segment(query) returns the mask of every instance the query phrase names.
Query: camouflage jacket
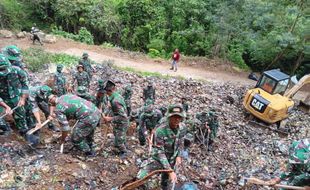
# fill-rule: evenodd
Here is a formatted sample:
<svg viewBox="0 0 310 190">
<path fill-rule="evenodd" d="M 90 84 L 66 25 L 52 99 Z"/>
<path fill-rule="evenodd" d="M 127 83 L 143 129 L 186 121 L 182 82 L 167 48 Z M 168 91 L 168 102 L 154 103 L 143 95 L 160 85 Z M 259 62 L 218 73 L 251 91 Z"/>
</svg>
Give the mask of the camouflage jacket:
<svg viewBox="0 0 310 190">
<path fill-rule="evenodd" d="M 151 99 L 155 101 L 155 91 L 154 87 L 147 87 L 143 89 L 143 96 L 144 100 Z"/>
<path fill-rule="evenodd" d="M 104 110 L 108 104 L 109 99 L 105 92 L 103 91 L 105 90 L 99 89 L 97 90 L 96 99 L 96 106 L 99 108 L 101 105 Z"/>
<path fill-rule="evenodd" d="M 154 136 L 154 142 L 152 152 L 152 159 L 156 160 L 157 161 L 162 165 L 164 169 L 173 169 L 172 165 L 174 165 L 177 156 L 181 156 L 181 153 L 184 148 L 184 143 L 183 136 L 184 138 L 182 131 L 184 127 L 184 126 L 181 122 L 179 129 L 172 130 L 169 126 L 168 122 L 164 122 L 159 126 L 156 129 Z"/>
<path fill-rule="evenodd" d="M 124 99 L 118 92 L 114 92 L 109 98 L 110 104 L 111 104 L 111 108 L 113 113 L 113 118 L 112 122 L 115 123 L 123 123 L 128 122 L 127 114 L 127 110 L 126 105 Z"/>
<path fill-rule="evenodd" d="M 156 109 L 149 113 L 144 112 L 140 115 L 139 122 L 139 127 L 145 127 L 150 130 L 155 129 L 155 128 L 159 123 L 162 117 L 162 114 L 160 110 Z"/>
<path fill-rule="evenodd" d="M 0 92 L 0 97 L 3 99 L 9 99 L 14 98 L 23 94 L 28 94 L 29 88 L 28 86 L 29 84 L 28 78 L 26 73 L 21 69 L 17 67 L 13 66 L 9 68 L 9 73 L 5 76 L 0 76 L 0 87 L 1 85 Z"/>
<path fill-rule="evenodd" d="M 81 59 L 79 63 L 82 64 L 86 72 L 90 75 L 91 75 L 91 74 L 94 70 L 92 66 L 91 67 L 91 62 L 88 58 L 87 60 Z"/>
<path fill-rule="evenodd" d="M 309 138 L 293 142 L 289 150 L 289 163 L 287 166 L 287 171 L 281 174 L 280 178 L 283 179 L 288 179 L 288 183 L 292 185 L 301 186 L 309 185 L 310 177 L 310 140 Z"/>
<path fill-rule="evenodd" d="M 97 105 L 97 102 L 95 96 L 94 96 L 90 94 L 85 94 L 87 95 L 79 96 L 80 97 L 86 100 L 91 102 L 96 105 Z"/>
<path fill-rule="evenodd" d="M 38 103 L 42 102 L 46 102 L 46 104 L 48 104 L 48 100 L 43 98 L 43 97 L 40 96 L 40 92 L 41 86 L 36 86 L 38 87 L 31 87 L 29 91 L 29 95 L 28 100 L 30 101 L 30 105 L 32 110 L 32 112 L 36 112 L 40 110 L 39 109 Z"/>
<path fill-rule="evenodd" d="M 92 103 L 84 99 L 72 94 L 68 94 L 66 95 L 61 96 L 57 99 L 55 113 L 58 121 L 62 127 L 64 132 L 65 131 L 69 131 L 70 129 L 69 125 L 68 120 L 73 119 L 79 120 L 85 122 L 93 120 L 95 115 L 96 118 L 101 115 L 97 107 Z"/>
<path fill-rule="evenodd" d="M 132 89 L 130 85 L 128 85 L 125 89 L 123 93 L 122 94 L 124 98 L 125 102 L 127 106 L 130 106 L 131 102 L 132 93 Z"/>
<path fill-rule="evenodd" d="M 65 89 L 66 85 L 66 79 L 63 73 L 56 72 L 54 76 L 54 86 L 56 91 L 60 90 L 61 89 Z"/>
<path fill-rule="evenodd" d="M 77 72 L 74 76 L 74 80 L 73 84 L 74 83 L 76 79 L 78 86 L 86 86 L 84 87 L 89 88 L 90 82 L 90 78 L 87 72 L 83 71 L 84 72 Z"/>
</svg>

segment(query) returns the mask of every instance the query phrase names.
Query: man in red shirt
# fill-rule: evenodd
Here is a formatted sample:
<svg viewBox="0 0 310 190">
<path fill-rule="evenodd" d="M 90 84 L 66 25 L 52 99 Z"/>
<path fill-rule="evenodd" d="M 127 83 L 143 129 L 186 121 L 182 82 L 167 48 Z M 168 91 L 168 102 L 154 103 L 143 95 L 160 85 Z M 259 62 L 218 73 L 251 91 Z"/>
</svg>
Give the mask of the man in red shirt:
<svg viewBox="0 0 310 190">
<path fill-rule="evenodd" d="M 175 50 L 172 56 L 173 61 L 172 62 L 172 68 L 171 66 L 170 70 L 174 70 L 176 73 L 177 69 L 177 63 L 178 63 L 180 58 L 180 54 L 178 49 L 175 49 Z"/>
</svg>

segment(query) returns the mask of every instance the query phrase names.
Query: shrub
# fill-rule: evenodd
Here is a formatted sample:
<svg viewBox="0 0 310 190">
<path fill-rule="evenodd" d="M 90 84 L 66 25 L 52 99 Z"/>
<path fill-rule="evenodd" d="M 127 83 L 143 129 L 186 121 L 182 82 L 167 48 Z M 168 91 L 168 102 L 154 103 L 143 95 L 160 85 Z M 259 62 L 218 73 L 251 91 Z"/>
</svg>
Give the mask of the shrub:
<svg viewBox="0 0 310 190">
<path fill-rule="evenodd" d="M 37 72 L 48 67 L 48 64 L 52 63 L 61 64 L 65 65 L 70 66 L 77 63 L 79 59 L 78 57 L 65 54 L 62 53 L 58 54 L 50 53 L 43 50 L 45 49 L 39 48 L 30 48 L 28 49 L 23 51 L 23 54 L 24 60 L 27 65 L 28 69 L 34 72 Z"/>
<path fill-rule="evenodd" d="M 92 45 L 94 44 L 94 40 L 93 36 L 85 27 L 81 27 L 78 34 L 74 34 L 64 31 L 63 31 L 61 27 L 59 28 L 56 27 L 52 29 L 52 33 L 55 35 L 61 36 L 67 38 L 84 43 Z"/>
</svg>

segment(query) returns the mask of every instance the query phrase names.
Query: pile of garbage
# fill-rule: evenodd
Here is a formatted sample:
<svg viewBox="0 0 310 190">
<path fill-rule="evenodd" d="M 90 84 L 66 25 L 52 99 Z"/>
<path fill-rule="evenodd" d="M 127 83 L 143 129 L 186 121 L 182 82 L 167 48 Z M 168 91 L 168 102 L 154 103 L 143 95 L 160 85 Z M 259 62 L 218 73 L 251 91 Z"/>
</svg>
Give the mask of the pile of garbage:
<svg viewBox="0 0 310 190">
<path fill-rule="evenodd" d="M 96 71 L 90 88 L 94 95 L 98 79 L 113 79 L 117 84 L 119 91 L 133 81 L 132 110 L 138 109 L 143 105 L 142 94 L 143 88 L 150 79 L 156 88 L 156 100 L 155 104 L 158 108 L 163 105 L 180 102 L 181 98 L 185 97 L 190 106 L 189 114 L 193 115 L 204 110 L 214 109 L 217 113 L 220 125 L 219 132 L 210 152 L 197 144 L 192 144 L 189 150 L 189 155 L 185 158 L 179 170 L 179 186 L 188 182 L 194 182 L 201 189 L 239 189 L 245 185 L 245 177 L 255 176 L 261 179 L 269 179 L 279 175 L 285 168 L 288 151 L 288 146 L 292 141 L 309 136 L 310 115 L 295 109 L 290 116 L 286 126 L 292 132 L 287 136 L 281 136 L 276 132 L 266 128 L 254 126 L 246 119 L 242 104 L 242 100 L 246 91 L 250 86 L 239 85 L 227 83 L 205 82 L 188 79 L 181 80 L 176 78 L 147 77 L 114 69 L 112 64 L 108 61 L 104 63 L 96 65 Z M 0 137 L 0 154 L 0 188 L 51 189 L 110 189 L 118 186 L 128 180 L 134 178 L 141 164 L 147 157 L 147 148 L 139 145 L 136 133 L 128 137 L 128 145 L 131 155 L 123 160 L 112 154 L 113 136 L 110 128 L 104 150 L 99 148 L 104 140 L 103 127 L 96 129 L 95 138 L 96 148 L 98 155 L 94 158 L 86 158 L 81 156 L 76 152 L 70 151 L 70 144 L 65 145 L 65 154 L 60 154 L 57 139 L 60 134 L 53 134 L 45 128 L 41 134 L 43 146 L 37 150 L 30 150 L 18 136 L 14 134 L 8 137 Z M 39 73 L 31 73 L 33 85 L 41 84 L 46 78 L 47 71 Z M 159 176 L 150 180 L 150 189 L 159 189 Z M 67 67 L 67 76 L 70 77 L 72 70 Z"/>
</svg>

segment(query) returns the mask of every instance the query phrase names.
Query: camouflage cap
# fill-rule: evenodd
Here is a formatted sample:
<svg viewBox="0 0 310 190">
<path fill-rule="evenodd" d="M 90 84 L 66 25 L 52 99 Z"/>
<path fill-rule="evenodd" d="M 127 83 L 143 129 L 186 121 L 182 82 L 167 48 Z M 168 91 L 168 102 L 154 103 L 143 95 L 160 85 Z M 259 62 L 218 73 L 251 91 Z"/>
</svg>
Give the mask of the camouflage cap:
<svg viewBox="0 0 310 190">
<path fill-rule="evenodd" d="M 78 86 L 77 91 L 77 95 L 80 96 L 85 96 L 83 95 L 87 94 L 87 90 L 85 86 Z"/>
<path fill-rule="evenodd" d="M 21 61 L 22 57 L 21 59 L 21 53 L 20 49 L 16 46 L 15 45 L 11 45 L 6 47 L 4 52 L 8 59 L 8 60 L 15 61 Z"/>
<path fill-rule="evenodd" d="M 104 84 L 104 80 L 100 79 L 98 81 L 98 85 L 101 86 L 105 85 Z"/>
<path fill-rule="evenodd" d="M 46 99 L 52 94 L 52 90 L 49 86 L 45 85 L 44 85 L 40 87 L 40 92 L 39 96 L 44 99 Z"/>
<path fill-rule="evenodd" d="M 87 52 L 84 52 L 82 55 L 83 58 L 85 58 L 89 56 Z"/>
<path fill-rule="evenodd" d="M 5 76 L 10 72 L 9 69 L 11 65 L 9 61 L 8 60 L 5 55 L 1 54 L 0 55 L 0 76 Z"/>
<path fill-rule="evenodd" d="M 310 140 L 309 138 L 307 139 L 303 139 L 298 141 L 294 141 L 291 145 L 289 149 L 289 163 L 292 164 L 306 164 L 310 163 Z"/>
<path fill-rule="evenodd" d="M 177 115 L 183 118 L 185 117 L 185 115 L 183 111 L 183 108 L 181 104 L 173 104 L 172 106 L 171 104 L 168 108 L 168 112 L 167 110 L 168 115 L 167 116 L 168 118 L 172 116 Z"/>
<path fill-rule="evenodd" d="M 110 90 L 114 87 L 116 86 L 115 82 L 111 80 L 107 80 L 104 84 L 104 87 L 102 87 L 106 90 Z"/>
<path fill-rule="evenodd" d="M 84 70 L 84 66 L 82 64 L 78 64 L 80 65 L 77 65 L 77 69 L 79 69 L 81 66 Z"/>
<path fill-rule="evenodd" d="M 58 64 L 60 65 L 57 65 L 57 69 L 63 69 L 64 66 L 62 64 Z"/>
</svg>

